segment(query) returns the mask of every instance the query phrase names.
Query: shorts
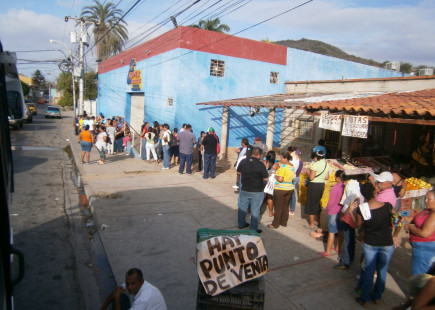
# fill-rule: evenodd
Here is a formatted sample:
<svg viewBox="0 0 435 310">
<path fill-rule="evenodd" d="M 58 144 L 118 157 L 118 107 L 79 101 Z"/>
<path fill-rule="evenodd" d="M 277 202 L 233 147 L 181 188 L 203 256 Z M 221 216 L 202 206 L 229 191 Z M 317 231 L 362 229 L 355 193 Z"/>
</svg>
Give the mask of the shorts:
<svg viewBox="0 0 435 310">
<path fill-rule="evenodd" d="M 339 226 L 340 214 L 336 214 L 332 215 L 328 215 L 328 229 L 329 233 L 338 233 L 339 229 Z"/>
<path fill-rule="evenodd" d="M 83 152 L 90 152 L 92 148 L 92 143 L 90 142 L 82 141 L 80 142 L 81 146 Z"/>
</svg>

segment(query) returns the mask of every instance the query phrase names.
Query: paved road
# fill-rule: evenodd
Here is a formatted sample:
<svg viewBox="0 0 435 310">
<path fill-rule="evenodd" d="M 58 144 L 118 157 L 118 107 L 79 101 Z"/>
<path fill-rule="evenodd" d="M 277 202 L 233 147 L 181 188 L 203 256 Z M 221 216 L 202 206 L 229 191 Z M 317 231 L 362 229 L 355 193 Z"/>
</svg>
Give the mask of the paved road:
<svg viewBox="0 0 435 310">
<path fill-rule="evenodd" d="M 15 246 L 25 253 L 25 276 L 22 282 L 15 287 L 15 309 L 57 309 L 76 310 L 84 308 L 83 298 L 79 285 L 74 248 L 73 248 L 69 222 L 65 211 L 66 199 L 69 195 L 65 186 L 64 174 L 66 167 L 70 161 L 62 148 L 68 145 L 60 130 L 60 120 L 50 119 L 44 119 L 42 106 L 39 106 L 38 115 L 34 117 L 33 123 L 24 125 L 22 129 L 10 132 L 13 148 L 15 188 L 12 205 L 10 209 Z"/>
</svg>

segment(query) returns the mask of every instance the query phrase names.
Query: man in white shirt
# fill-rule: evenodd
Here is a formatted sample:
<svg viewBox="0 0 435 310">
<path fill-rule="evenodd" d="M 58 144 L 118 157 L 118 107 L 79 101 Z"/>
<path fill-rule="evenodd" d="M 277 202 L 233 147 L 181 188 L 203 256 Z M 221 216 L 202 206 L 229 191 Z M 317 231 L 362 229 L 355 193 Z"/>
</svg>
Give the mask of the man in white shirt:
<svg viewBox="0 0 435 310">
<path fill-rule="evenodd" d="M 163 158 L 163 166 L 162 170 L 168 170 L 169 168 L 170 163 L 169 162 L 169 150 L 170 148 L 169 143 L 171 132 L 169 129 L 169 125 L 167 124 L 165 124 L 163 125 L 164 131 L 162 135 Z"/>
<path fill-rule="evenodd" d="M 143 279 L 143 275 L 141 270 L 137 268 L 133 268 L 126 272 L 125 282 L 123 285 L 116 287 L 114 291 L 109 295 L 100 309 L 103 310 L 113 303 L 113 310 L 119 310 L 129 309 L 132 310 L 167 310 L 166 305 L 162 294 L 158 289 Z"/>
</svg>

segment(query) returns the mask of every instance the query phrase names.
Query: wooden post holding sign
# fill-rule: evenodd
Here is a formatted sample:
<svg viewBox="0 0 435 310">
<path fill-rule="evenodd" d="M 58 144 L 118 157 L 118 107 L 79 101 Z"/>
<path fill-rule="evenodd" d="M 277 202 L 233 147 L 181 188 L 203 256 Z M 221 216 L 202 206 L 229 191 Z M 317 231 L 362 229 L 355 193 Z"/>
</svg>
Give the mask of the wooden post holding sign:
<svg viewBox="0 0 435 310">
<path fill-rule="evenodd" d="M 219 236 L 197 243 L 197 270 L 199 277 L 206 292 L 209 295 L 215 296 L 229 289 L 247 281 L 263 276 L 269 270 L 267 257 L 261 237 L 246 235 L 238 235 L 236 236 Z"/>
<path fill-rule="evenodd" d="M 358 116 L 344 115 L 343 125 L 342 130 L 342 136 L 347 136 L 361 138 L 367 138 L 368 129 L 369 123 L 369 117 L 367 116 Z"/>
</svg>

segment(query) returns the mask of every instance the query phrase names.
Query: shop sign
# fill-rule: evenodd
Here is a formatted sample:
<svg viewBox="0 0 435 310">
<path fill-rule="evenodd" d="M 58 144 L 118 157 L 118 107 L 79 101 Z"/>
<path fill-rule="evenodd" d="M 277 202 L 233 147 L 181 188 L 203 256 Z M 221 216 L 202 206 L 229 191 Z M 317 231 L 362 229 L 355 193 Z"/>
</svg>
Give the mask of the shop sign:
<svg viewBox="0 0 435 310">
<path fill-rule="evenodd" d="M 368 116 L 358 116 L 344 115 L 344 118 L 342 132 L 342 136 L 347 136 L 361 138 L 367 138 L 369 120 Z"/>
<path fill-rule="evenodd" d="M 197 244 L 197 272 L 204 288 L 207 294 L 214 296 L 247 281 L 263 276 L 268 270 L 268 260 L 261 237 L 256 236 L 246 235 L 238 235 L 236 236 L 217 236 L 201 242 Z"/>
<path fill-rule="evenodd" d="M 135 58 L 132 58 L 131 61 L 127 79 L 127 85 L 128 83 L 131 87 L 131 90 L 134 91 L 140 91 L 141 89 L 142 80 L 141 79 L 141 69 L 135 70 L 136 62 Z"/>
<path fill-rule="evenodd" d="M 319 125 L 320 128 L 326 129 L 334 131 L 341 131 L 341 125 L 342 121 L 341 119 L 342 115 L 332 115 L 327 112 L 323 112 L 322 111 L 320 120 Z"/>
</svg>

